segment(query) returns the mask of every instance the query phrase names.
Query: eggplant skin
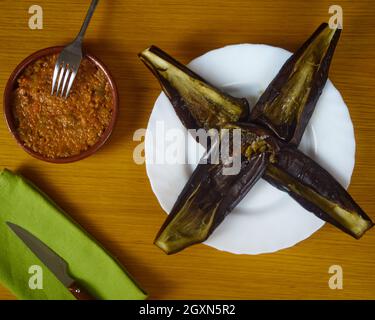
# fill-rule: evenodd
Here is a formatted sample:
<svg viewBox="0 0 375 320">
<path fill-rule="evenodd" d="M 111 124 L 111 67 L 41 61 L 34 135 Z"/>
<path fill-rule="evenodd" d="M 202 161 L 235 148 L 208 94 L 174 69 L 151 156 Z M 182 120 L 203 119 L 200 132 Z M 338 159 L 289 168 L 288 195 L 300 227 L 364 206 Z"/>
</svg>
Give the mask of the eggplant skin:
<svg viewBox="0 0 375 320">
<path fill-rule="evenodd" d="M 328 23 L 322 23 L 313 34 L 284 64 L 275 78 L 271 82 L 254 107 L 250 116 L 251 120 L 261 125 L 264 125 L 271 129 L 281 140 L 297 145 L 299 144 L 305 129 L 309 121 L 327 80 L 330 65 L 341 31 L 340 29 L 333 30 L 329 28 Z"/>
<path fill-rule="evenodd" d="M 294 147 L 287 145 L 283 145 L 280 149 L 277 155 L 278 160 L 276 164 L 269 164 L 263 178 L 277 188 L 288 193 L 293 198 L 302 206 L 309 211 L 313 212 L 316 216 L 328 222 L 357 239 L 361 238 L 363 234 L 375 225 L 372 221 L 353 199 L 347 191 L 337 182 L 332 175 L 310 158 L 299 151 Z"/>
<path fill-rule="evenodd" d="M 321 219 L 330 223 L 357 239 L 361 238 L 365 232 L 373 227 L 374 223 L 349 194 L 332 175 L 312 159 L 300 151 L 294 146 L 284 142 L 273 136 L 270 131 L 251 123 L 238 123 L 227 127 L 241 128 L 241 141 L 243 145 L 242 152 L 246 155 L 246 146 L 253 146 L 252 142 L 257 141 L 262 138 L 261 142 L 265 142 L 268 146 L 263 150 L 267 150 L 268 159 L 267 168 L 262 177 L 272 185 L 281 190 L 286 192 L 303 207 L 317 216 Z"/>
<path fill-rule="evenodd" d="M 179 252 L 189 246 L 205 241 L 262 176 L 267 166 L 267 154 L 261 153 L 249 159 L 242 159 L 240 172 L 236 175 L 223 175 L 223 163 L 217 164 L 199 164 L 192 175 L 179 196 L 174 206 L 157 235 L 154 244 L 163 250 L 166 254 L 171 254 Z"/>
<path fill-rule="evenodd" d="M 223 125 L 229 122 L 235 122 L 241 119 L 248 119 L 249 113 L 249 105 L 246 99 L 233 97 L 221 91 L 217 88 L 213 86 L 197 74 L 182 64 L 160 49 L 155 46 L 151 47 L 141 52 L 139 57 L 156 77 L 161 85 L 162 89 L 169 99 L 173 106 L 175 111 L 186 128 L 191 129 L 198 129 L 203 128 L 207 130 L 214 128 L 218 129 Z"/>
<path fill-rule="evenodd" d="M 224 168 L 233 166 L 233 158 L 227 161 L 222 156 L 219 163 L 203 163 L 199 164 L 186 184 L 165 222 L 157 235 L 154 243 L 168 254 L 176 253 L 191 245 L 205 241 L 233 209 L 239 203 L 252 187 L 263 175 L 267 167 L 268 162 L 273 160 L 278 145 L 269 131 L 253 124 L 229 124 L 222 128 L 227 130 L 227 134 L 232 135 L 235 129 L 241 129 L 241 148 L 233 149 L 232 136 L 227 140 L 222 138 L 221 145 L 226 144 L 231 155 L 241 157 L 240 168 L 238 174 L 224 174 Z M 205 155 L 206 159 L 213 160 Z"/>
</svg>

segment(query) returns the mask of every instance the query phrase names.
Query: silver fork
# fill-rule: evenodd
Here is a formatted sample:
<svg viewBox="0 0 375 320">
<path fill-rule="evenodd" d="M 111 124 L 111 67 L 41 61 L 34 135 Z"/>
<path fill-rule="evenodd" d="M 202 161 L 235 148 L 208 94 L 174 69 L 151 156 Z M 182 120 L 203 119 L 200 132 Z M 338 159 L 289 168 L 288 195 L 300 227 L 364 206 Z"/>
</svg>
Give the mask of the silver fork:
<svg viewBox="0 0 375 320">
<path fill-rule="evenodd" d="M 77 36 L 73 42 L 65 47 L 60 54 L 57 59 L 54 70 L 52 81 L 52 85 L 51 96 L 55 93 L 57 97 L 60 91 L 60 96 L 63 97 L 64 93 L 64 89 L 66 89 L 64 98 L 67 98 L 68 96 L 82 59 L 82 43 L 84 35 L 99 0 L 92 0 L 91 4 L 86 15 L 84 22 Z M 56 86 L 56 81 L 57 83 L 57 89 Z"/>
</svg>

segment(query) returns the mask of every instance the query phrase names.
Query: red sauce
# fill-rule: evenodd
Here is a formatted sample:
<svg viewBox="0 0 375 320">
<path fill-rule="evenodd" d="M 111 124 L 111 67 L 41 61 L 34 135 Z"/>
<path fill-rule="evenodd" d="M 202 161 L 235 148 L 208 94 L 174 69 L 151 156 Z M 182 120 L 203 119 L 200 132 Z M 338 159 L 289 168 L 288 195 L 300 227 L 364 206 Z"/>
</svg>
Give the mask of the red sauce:
<svg viewBox="0 0 375 320">
<path fill-rule="evenodd" d="M 17 80 L 18 86 L 13 93 L 13 111 L 19 137 L 25 145 L 37 153 L 49 158 L 64 158 L 77 155 L 93 146 L 100 138 L 109 125 L 112 117 L 113 103 L 113 97 L 111 87 L 104 72 L 87 58 L 83 58 L 69 95 L 67 99 L 51 95 L 52 77 L 57 55 L 48 55 L 28 65 Z"/>
</svg>

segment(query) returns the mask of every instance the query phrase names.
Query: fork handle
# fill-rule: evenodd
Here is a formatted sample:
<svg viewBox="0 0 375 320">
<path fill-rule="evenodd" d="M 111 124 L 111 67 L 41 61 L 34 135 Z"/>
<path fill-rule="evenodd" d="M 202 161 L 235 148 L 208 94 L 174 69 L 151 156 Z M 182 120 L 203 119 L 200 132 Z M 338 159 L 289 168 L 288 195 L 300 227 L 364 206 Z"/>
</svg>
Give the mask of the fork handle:
<svg viewBox="0 0 375 320">
<path fill-rule="evenodd" d="M 77 41 L 82 42 L 83 38 L 90 21 L 96 7 L 99 1 L 100 0 L 92 0 L 92 1 L 86 15 L 85 19 L 81 28 L 77 36 L 75 41 Z"/>
</svg>

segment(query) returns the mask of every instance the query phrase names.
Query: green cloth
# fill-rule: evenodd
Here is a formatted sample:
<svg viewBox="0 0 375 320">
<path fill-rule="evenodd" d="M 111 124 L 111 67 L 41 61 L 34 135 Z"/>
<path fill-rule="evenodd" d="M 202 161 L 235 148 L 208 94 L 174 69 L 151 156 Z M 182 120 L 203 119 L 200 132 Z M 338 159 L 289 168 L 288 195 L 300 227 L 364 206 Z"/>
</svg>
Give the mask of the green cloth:
<svg viewBox="0 0 375 320">
<path fill-rule="evenodd" d="M 81 228 L 74 222 L 52 201 L 34 185 L 22 177 L 4 168 L 0 173 L 0 282 L 10 289 L 19 299 L 75 299 L 70 293 L 59 281 L 13 232 L 6 223 L 8 221 L 16 224 L 27 230 L 41 240 L 68 262 L 70 275 L 84 285 L 90 293 L 99 299 L 145 299 L 146 295 L 137 285 L 131 277 L 119 263 Z M 40 265 L 43 270 L 43 289 L 29 289 L 30 274 L 28 269 L 33 265 Z"/>
</svg>

